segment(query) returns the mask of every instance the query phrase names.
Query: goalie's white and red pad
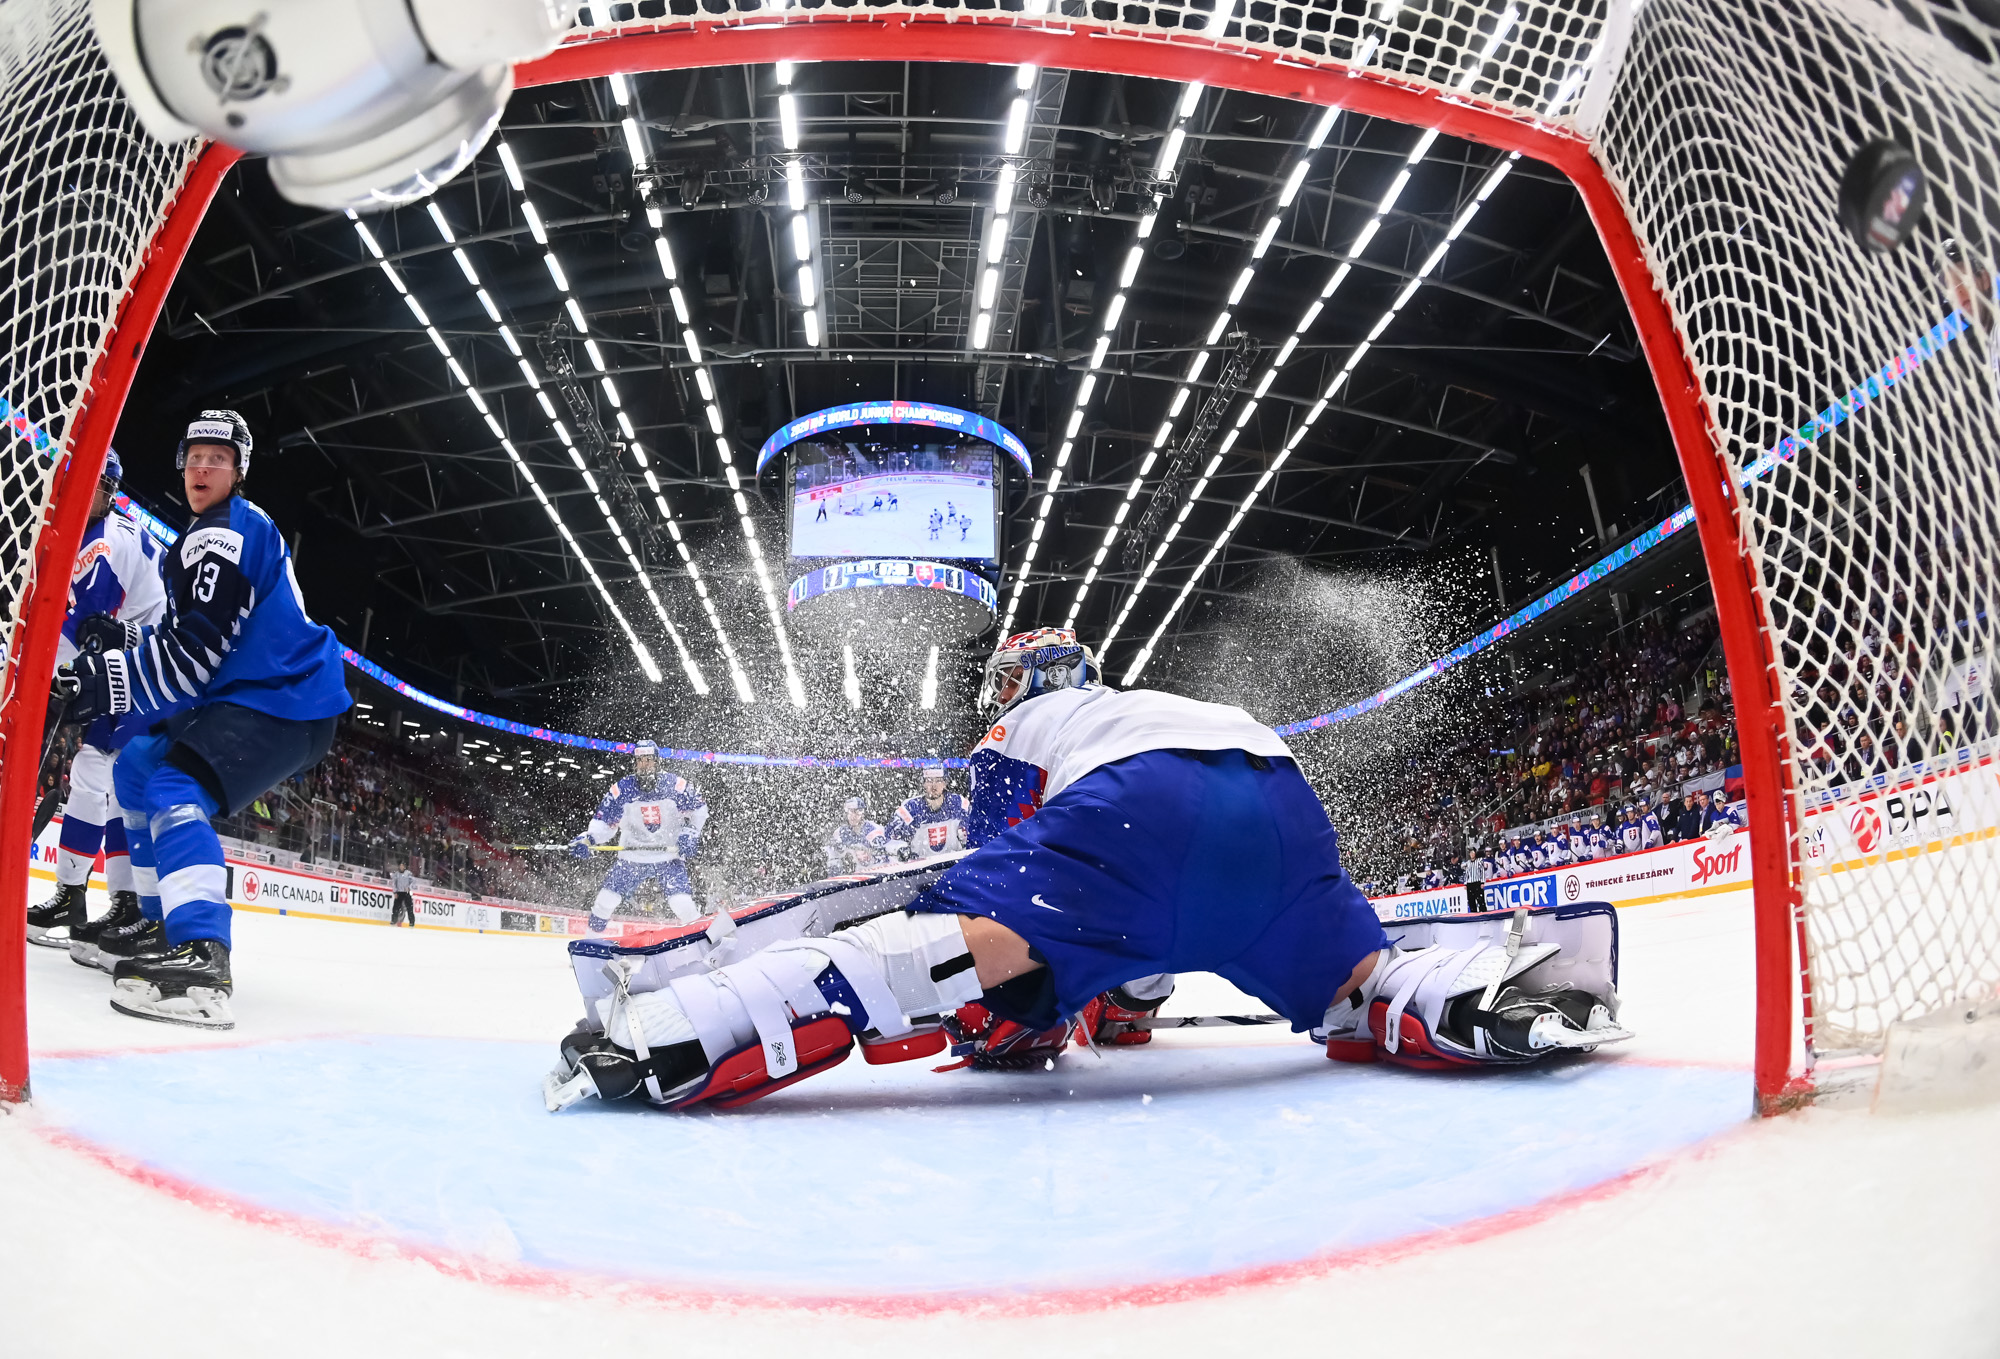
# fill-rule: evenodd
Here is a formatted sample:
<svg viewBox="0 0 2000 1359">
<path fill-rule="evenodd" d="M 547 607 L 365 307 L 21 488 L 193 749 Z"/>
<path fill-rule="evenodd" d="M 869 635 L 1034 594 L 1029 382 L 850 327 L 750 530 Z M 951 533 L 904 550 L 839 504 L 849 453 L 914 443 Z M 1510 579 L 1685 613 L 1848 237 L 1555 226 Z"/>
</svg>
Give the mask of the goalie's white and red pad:
<svg viewBox="0 0 2000 1359">
<path fill-rule="evenodd" d="M 1326 1028 L 1328 1057 L 1346 1061 L 1388 1060 L 1418 1068 L 1527 1064 L 1562 1050 L 1585 1050 L 1632 1036 L 1617 1024 L 1618 925 L 1615 908 L 1605 902 L 1527 910 L 1516 955 L 1509 960 L 1506 947 L 1515 912 L 1491 912 L 1439 917 L 1384 926 L 1393 945 L 1361 990 L 1358 1006 L 1344 999 L 1329 1010 Z"/>
<path fill-rule="evenodd" d="M 572 966 L 588 1015 L 597 1015 L 597 1004 L 617 988 L 608 966 L 625 973 L 625 986 L 632 995 L 662 989 L 672 978 L 705 972 L 734 958 L 745 958 L 775 943 L 802 938 L 822 938 L 840 925 L 899 910 L 947 868 L 965 855 L 961 853 L 816 881 L 793 892 L 760 899 L 743 908 L 701 924 L 678 925 L 612 938 L 580 938 L 568 943 Z"/>
</svg>

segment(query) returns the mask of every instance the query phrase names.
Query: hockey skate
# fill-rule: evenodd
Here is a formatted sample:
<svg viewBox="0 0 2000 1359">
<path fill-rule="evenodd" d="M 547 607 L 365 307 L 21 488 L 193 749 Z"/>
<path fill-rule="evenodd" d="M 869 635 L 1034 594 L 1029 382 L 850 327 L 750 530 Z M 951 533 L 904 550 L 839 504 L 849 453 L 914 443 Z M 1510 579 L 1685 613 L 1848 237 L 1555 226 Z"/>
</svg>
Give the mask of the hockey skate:
<svg viewBox="0 0 2000 1359">
<path fill-rule="evenodd" d="M 53 948 L 68 948 L 77 932 L 88 925 L 86 891 L 83 885 L 59 884 L 56 893 L 50 900 L 27 911 L 27 942 Z"/>
<path fill-rule="evenodd" d="M 1437 918 L 1391 929 L 1392 944 L 1361 988 L 1331 1006 L 1320 1031 L 1331 1059 L 1350 1062 L 1388 1061 L 1419 1069 L 1528 1064 L 1562 1051 L 1586 1051 L 1634 1036 L 1616 1023 L 1617 920 L 1613 907 L 1589 902 L 1580 906 Z"/>
<path fill-rule="evenodd" d="M 200 939 L 186 942 L 164 953 L 131 958 L 118 962 L 113 971 L 114 987 L 111 1008 L 133 1017 L 200 1028 L 226 1030 L 236 1026 L 228 1001 L 232 990 L 228 947 L 218 940 Z"/>
<path fill-rule="evenodd" d="M 73 962 L 111 973 L 120 961 L 166 952 L 168 948 L 162 923 L 145 918 L 136 912 L 136 894 L 119 894 L 133 896 L 134 914 L 114 925 L 107 916 L 95 933 L 70 943 L 70 955 Z"/>
</svg>

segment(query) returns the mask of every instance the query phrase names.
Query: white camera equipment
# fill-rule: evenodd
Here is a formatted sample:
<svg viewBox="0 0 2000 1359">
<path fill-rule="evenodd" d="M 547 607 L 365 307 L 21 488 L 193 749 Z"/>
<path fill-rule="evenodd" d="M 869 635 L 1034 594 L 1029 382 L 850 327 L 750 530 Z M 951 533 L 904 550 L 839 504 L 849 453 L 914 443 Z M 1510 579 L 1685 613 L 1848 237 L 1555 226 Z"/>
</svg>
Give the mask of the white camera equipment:
<svg viewBox="0 0 2000 1359">
<path fill-rule="evenodd" d="M 512 65 L 552 51 L 573 22 L 579 0 L 210 0 L 92 0 L 99 45 L 144 128 L 170 144 L 199 134 L 268 157 L 272 179 L 285 198 L 311 207 L 366 211 L 424 198 L 466 166 L 489 138 L 513 88 Z"/>
</svg>

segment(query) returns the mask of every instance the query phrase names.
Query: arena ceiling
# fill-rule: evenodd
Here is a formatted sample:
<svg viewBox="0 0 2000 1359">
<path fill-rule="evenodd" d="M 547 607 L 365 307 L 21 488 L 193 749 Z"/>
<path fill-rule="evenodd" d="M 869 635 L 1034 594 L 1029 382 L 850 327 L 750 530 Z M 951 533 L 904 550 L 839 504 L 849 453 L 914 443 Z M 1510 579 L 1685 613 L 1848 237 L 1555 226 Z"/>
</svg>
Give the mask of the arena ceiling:
<svg viewBox="0 0 2000 1359">
<path fill-rule="evenodd" d="M 592 80 L 520 92 L 479 162 L 424 204 L 354 222 L 284 203 L 254 160 L 234 170 L 181 271 L 116 437 L 134 491 L 172 512 L 171 444 L 201 406 L 235 405 L 259 432 L 249 491 L 296 539 L 307 599 L 347 642 L 416 684 L 510 716 L 562 722 L 580 677 L 632 671 L 628 623 L 684 696 L 668 618 L 711 687 L 706 705 L 788 702 L 787 663 L 773 619 L 788 579 L 779 478 L 749 476 L 758 444 L 785 419 L 854 397 L 922 397 L 994 415 L 1029 444 L 1038 476 L 1009 488 L 1000 591 L 1007 608 L 1030 540 L 1037 550 L 1013 610 L 1016 628 L 1066 620 L 1100 643 L 1122 617 L 1108 667 L 1115 681 L 1168 614 L 1161 648 L 1203 628 L 1204 605 L 1257 590 L 1274 558 L 1322 566 L 1499 558 L 1514 601 L 1679 503 L 1679 476 L 1655 391 L 1580 196 L 1556 171 L 1522 159 L 1470 214 L 1503 158 L 1490 149 L 1375 118 L 1175 82 L 1008 67 L 879 62 L 670 71 Z M 791 238 L 791 161 L 799 161 L 820 298 L 810 333 Z M 839 659 L 786 636 L 810 709 L 842 706 Z M 991 297 L 981 294 L 996 195 L 1011 171 L 1014 200 Z M 1149 523 L 1144 512 L 1210 397 L 1223 399 Z M 1091 381 L 1054 496 L 1045 479 Z M 1301 332 L 1302 315 L 1344 264 L 1340 287 Z M 945 659 L 961 678 L 990 636 Z M 678 279 L 667 281 L 655 235 L 668 241 Z M 1211 476 L 1200 475 L 1255 400 Z"/>
</svg>

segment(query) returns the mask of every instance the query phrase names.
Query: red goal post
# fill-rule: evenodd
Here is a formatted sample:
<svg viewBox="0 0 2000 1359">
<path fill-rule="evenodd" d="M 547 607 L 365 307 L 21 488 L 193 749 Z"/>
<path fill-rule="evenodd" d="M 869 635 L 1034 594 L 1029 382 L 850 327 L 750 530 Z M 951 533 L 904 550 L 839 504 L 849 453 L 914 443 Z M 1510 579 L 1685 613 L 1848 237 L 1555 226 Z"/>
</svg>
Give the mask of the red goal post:
<svg viewBox="0 0 2000 1359">
<path fill-rule="evenodd" d="M 1862 846 L 1827 829 L 1898 793 L 1990 772 L 1988 729 L 1966 730 L 1965 668 L 1997 650 L 1982 587 L 1996 578 L 2000 490 L 1964 451 L 2000 447 L 1983 335 L 1924 354 L 1925 372 L 1802 437 L 1954 311 L 1921 248 L 1866 258 L 1834 223 L 1834 191 L 1849 151 L 1872 136 L 1893 136 L 1916 148 L 1932 174 L 1934 229 L 1990 259 L 1997 155 L 1991 71 L 1874 0 L 1647 0 L 1321 0 L 1301 6 L 1242 0 L 1111 4 L 1104 0 L 1004 0 L 1000 6 L 647 0 L 596 7 L 598 26 L 516 73 L 521 86 L 625 72 L 795 60 L 1020 63 L 1185 81 L 1352 109 L 1529 156 L 1566 174 L 1584 199 L 1634 319 L 1681 461 L 1715 595 L 1740 735 L 1753 844 L 1757 982 L 1756 1089 L 1766 1110 L 1810 1097 L 1816 1053 L 1880 1051 L 1893 1025 L 1991 995 L 2000 979 L 2000 872 L 1991 860 L 2000 807 L 1972 801 L 1946 833 L 1895 831 Z M 95 140 L 149 170 L 125 253 L 108 272 L 116 300 L 72 322 L 91 339 L 71 403 L 39 417 L 67 456 L 4 550 L 9 667 L 0 743 L 0 1097 L 26 1092 L 22 929 L 35 758 L 67 571 L 109 431 L 172 274 L 229 158 L 218 150 L 192 164 L 144 141 L 90 52 L 77 52 L 73 79 L 94 82 Z M 1826 774 L 1816 686 L 1856 669 L 1873 636 L 1872 686 L 1848 707 L 1881 747 L 1900 717 L 1937 729 L 1939 680 L 1957 674 L 1963 751 L 1884 775 L 1872 789 Z M 33 160 L 35 122 L 69 115 L 44 89 L 42 104 L 18 101 L 3 156 Z M 33 469 L 19 439 L 0 462 L 0 510 Z M 80 0 L 38 0 L 72 41 L 83 20 Z M 1889 621 L 1913 655 L 1881 693 Z"/>
</svg>

